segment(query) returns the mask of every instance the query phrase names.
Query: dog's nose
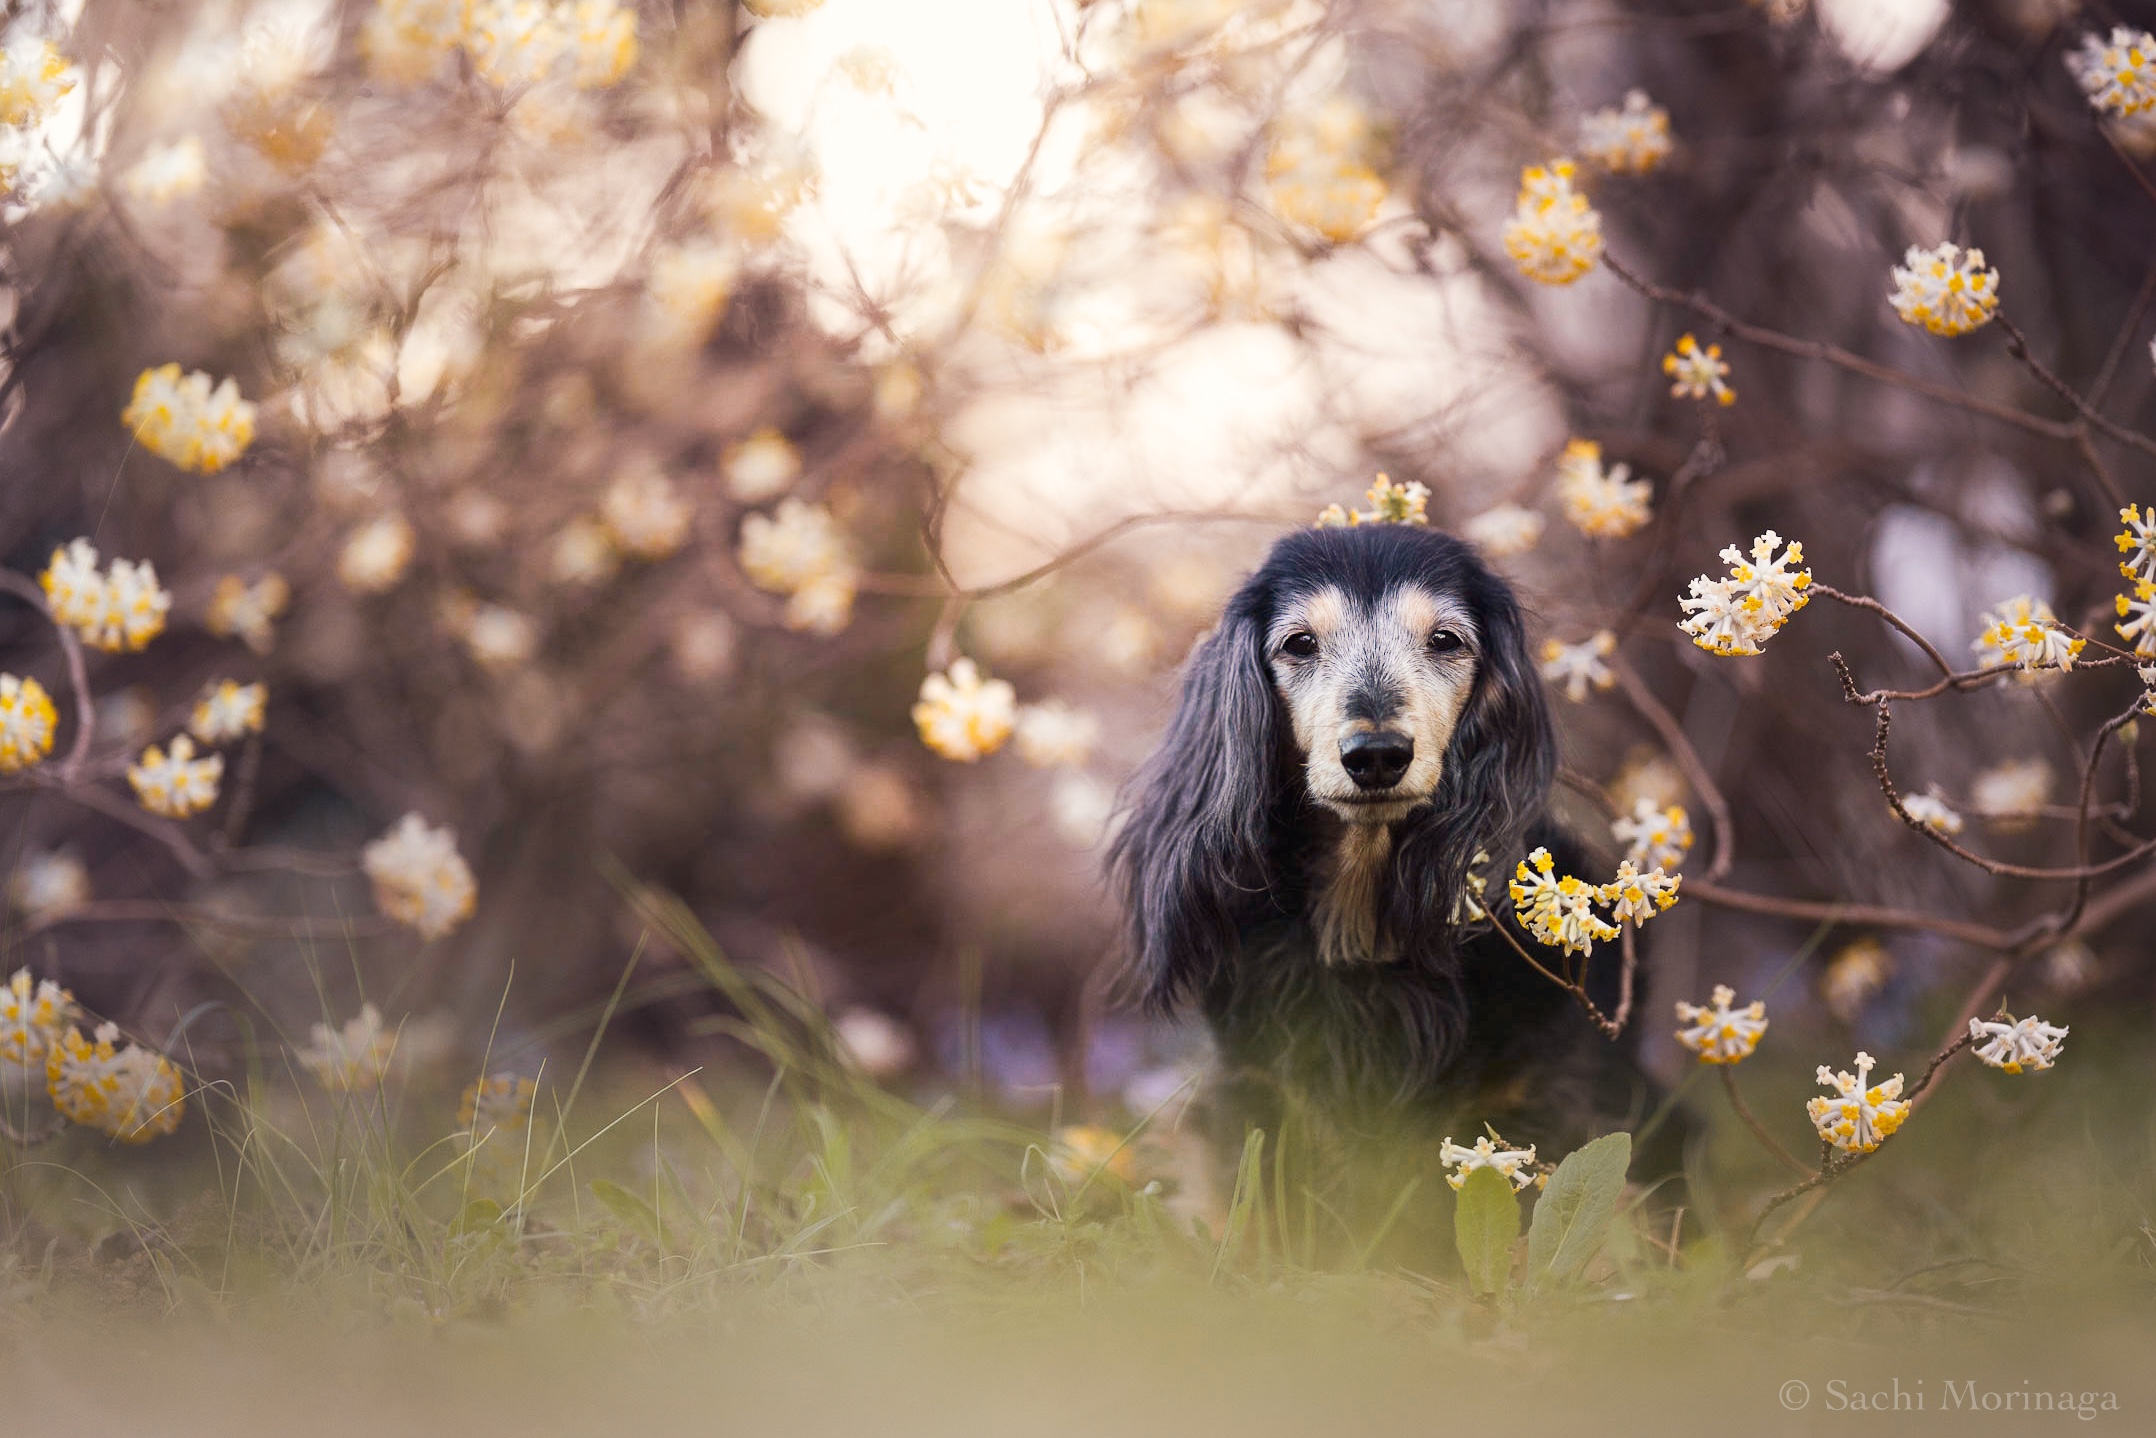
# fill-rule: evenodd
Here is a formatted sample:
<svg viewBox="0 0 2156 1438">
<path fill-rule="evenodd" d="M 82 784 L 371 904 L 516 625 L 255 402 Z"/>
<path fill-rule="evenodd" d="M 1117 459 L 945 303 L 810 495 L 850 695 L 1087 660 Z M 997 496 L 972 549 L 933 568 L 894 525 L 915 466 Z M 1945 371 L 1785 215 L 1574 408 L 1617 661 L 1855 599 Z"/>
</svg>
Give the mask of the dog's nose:
<svg viewBox="0 0 2156 1438">
<path fill-rule="evenodd" d="M 1340 748 L 1341 763 L 1357 787 L 1364 790 L 1389 788 L 1398 782 L 1408 768 L 1414 756 L 1414 742 L 1411 736 L 1380 730 L 1353 734 L 1343 741 Z"/>
</svg>

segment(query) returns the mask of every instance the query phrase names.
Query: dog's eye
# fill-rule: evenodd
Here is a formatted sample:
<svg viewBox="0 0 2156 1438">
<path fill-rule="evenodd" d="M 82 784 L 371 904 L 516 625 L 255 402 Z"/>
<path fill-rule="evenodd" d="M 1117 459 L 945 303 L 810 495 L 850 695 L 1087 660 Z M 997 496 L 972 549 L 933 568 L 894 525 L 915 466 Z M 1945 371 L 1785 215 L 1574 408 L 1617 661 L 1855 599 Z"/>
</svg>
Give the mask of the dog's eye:
<svg viewBox="0 0 2156 1438">
<path fill-rule="evenodd" d="M 1306 630 L 1292 633 L 1282 642 L 1281 652 L 1292 657 L 1305 658 L 1313 656 L 1318 653 L 1319 645 L 1316 635 Z"/>
<path fill-rule="evenodd" d="M 1453 652 L 1461 648 L 1464 642 L 1460 636 L 1452 631 L 1442 629 L 1433 633 L 1428 640 L 1428 647 L 1433 653 L 1442 654 Z"/>
</svg>

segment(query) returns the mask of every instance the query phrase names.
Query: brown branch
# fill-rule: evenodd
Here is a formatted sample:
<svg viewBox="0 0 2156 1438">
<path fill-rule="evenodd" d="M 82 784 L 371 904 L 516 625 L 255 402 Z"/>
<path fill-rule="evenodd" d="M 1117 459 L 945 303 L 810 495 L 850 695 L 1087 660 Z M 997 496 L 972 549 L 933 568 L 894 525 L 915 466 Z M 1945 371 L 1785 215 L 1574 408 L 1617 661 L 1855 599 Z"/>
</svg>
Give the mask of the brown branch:
<svg viewBox="0 0 2156 1438">
<path fill-rule="evenodd" d="M 2030 349 L 2027 338 L 2002 312 L 1996 316 L 1996 322 L 2007 335 L 2009 353 L 2023 364 L 2037 379 L 2061 398 L 2079 415 L 2083 423 L 2117 442 L 2139 450 L 2152 457 L 2156 457 L 2156 440 L 2111 421 L 2094 408 L 2076 391 L 2035 358 Z"/>
<path fill-rule="evenodd" d="M 1951 679 L 1955 672 L 1950 664 L 1922 634 L 1877 599 L 1867 596 L 1847 594 L 1828 585 L 1814 581 L 1808 588 L 1807 593 L 1832 599 L 1849 606 L 1874 613 L 1916 645 L 1935 664 L 1942 674 Z"/>
<path fill-rule="evenodd" d="M 391 931 L 393 924 L 381 915 L 328 921 L 299 916 L 232 914 L 204 908 L 174 905 L 148 900 L 103 900 L 29 918 L 23 931 L 32 934 L 77 923 L 168 923 L 184 928 L 209 928 L 252 937 L 308 940 L 374 936 Z"/>
<path fill-rule="evenodd" d="M 1729 334 L 1752 343 L 1798 357 L 1828 363 L 1857 374 L 1901 388 L 1941 403 L 2005 423 L 2048 439 L 2071 442 L 2078 426 L 2047 420 L 2012 407 L 1993 403 L 1868 359 L 1835 345 L 1800 339 L 1745 322 L 1700 294 L 1687 294 L 1652 283 L 1630 272 L 1605 251 L 1602 262 L 1615 277 L 1642 295 L 1657 302 L 1689 309 Z"/>
<path fill-rule="evenodd" d="M 2018 941 L 2017 936 L 2005 930 L 1976 923 L 1876 905 L 1786 898 L 1729 888 L 1687 878 L 1685 894 L 1706 903 L 1742 911 L 1811 922 L 1829 922 L 1877 928 L 1928 932 L 1988 949 L 2011 949 Z"/>
</svg>

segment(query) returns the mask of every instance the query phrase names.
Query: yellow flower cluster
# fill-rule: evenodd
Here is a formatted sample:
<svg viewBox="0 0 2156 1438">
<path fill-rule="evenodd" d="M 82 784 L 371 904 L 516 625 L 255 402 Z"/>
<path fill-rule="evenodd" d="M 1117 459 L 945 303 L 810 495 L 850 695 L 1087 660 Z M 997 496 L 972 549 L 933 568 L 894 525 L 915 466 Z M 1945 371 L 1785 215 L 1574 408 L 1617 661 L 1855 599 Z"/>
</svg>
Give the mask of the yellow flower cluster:
<svg viewBox="0 0 2156 1438">
<path fill-rule="evenodd" d="M 1287 222 L 1313 231 L 1335 245 L 1351 242 L 1370 226 L 1389 191 L 1373 164 L 1378 149 L 1367 117 L 1350 101 L 1337 97 L 1312 113 L 1293 116 L 1274 136 L 1266 158 L 1267 193 L 1273 208 Z"/>
<path fill-rule="evenodd" d="M 1005 680 L 984 678 L 974 660 L 961 657 L 952 663 L 947 673 L 931 673 L 925 676 L 911 714 L 923 744 L 942 757 L 961 762 L 973 762 L 1000 749 L 1016 727 L 1016 699 L 1014 687 Z"/>
<path fill-rule="evenodd" d="M 355 593 L 366 595 L 383 593 L 396 586 L 401 579 L 414 551 L 414 531 L 402 515 L 390 514 L 372 519 L 351 533 L 338 555 L 337 568 L 338 580 Z"/>
<path fill-rule="evenodd" d="M 1137 1154 L 1124 1137 L 1103 1126 L 1089 1124 L 1064 1126 L 1055 1131 L 1049 1153 L 1050 1166 L 1067 1187 L 1077 1188 L 1101 1174 L 1127 1184 L 1135 1183 L 1138 1177 Z"/>
<path fill-rule="evenodd" d="M 241 684 L 227 678 L 208 687 L 193 709 L 189 726 L 190 733 L 203 743 L 214 745 L 235 741 L 249 734 L 262 732 L 265 723 L 266 689 L 262 683 Z"/>
<path fill-rule="evenodd" d="M 1779 557 L 1774 552 L 1784 541 L 1772 530 L 1755 537 L 1749 560 L 1734 546 L 1725 547 L 1720 556 L 1731 566 L 1727 580 L 1698 575 L 1690 583 L 1690 597 L 1680 599 L 1680 607 L 1689 612 L 1680 625 L 1697 646 L 1723 656 L 1760 654 L 1763 643 L 1809 602 L 1805 591 L 1811 583 L 1811 571 L 1790 568 L 1803 562 L 1802 544 L 1793 540 Z"/>
<path fill-rule="evenodd" d="M 1876 1060 L 1861 1051 L 1856 1056 L 1856 1073 L 1835 1072 L 1823 1065 L 1817 1069 L 1817 1081 L 1835 1092 L 1833 1097 L 1822 1096 L 1811 1099 L 1806 1110 L 1821 1139 L 1846 1153 L 1869 1153 L 1902 1126 L 1912 1105 L 1900 1097 L 1905 1082 L 1899 1072 L 1882 1084 L 1873 1085 L 1867 1080 Z"/>
<path fill-rule="evenodd" d="M 1084 765 L 1100 735 L 1100 721 L 1094 714 L 1074 708 L 1064 701 L 1054 699 L 1024 706 L 1017 713 L 1015 731 L 1017 751 L 1029 766 L 1047 768 Z"/>
<path fill-rule="evenodd" d="M 2127 118 L 2156 107 L 2156 35 L 2118 25 L 2107 41 L 2094 34 L 2085 35 L 2080 49 L 2066 54 L 2066 63 L 2092 105 L 2099 112 Z"/>
<path fill-rule="evenodd" d="M 1903 801 L 1903 809 L 1921 824 L 1935 832 L 1945 835 L 1959 834 L 1964 826 L 1964 819 L 1936 791 L 1906 796 Z"/>
<path fill-rule="evenodd" d="M 1541 651 L 1541 675 L 1547 682 L 1563 685 L 1567 699 L 1574 703 L 1584 702 L 1591 688 L 1607 692 L 1617 681 L 1616 673 L 1603 661 L 1617 648 L 1613 631 L 1602 630 L 1580 643 L 1567 645 L 1553 637 L 1546 640 Z"/>
<path fill-rule="evenodd" d="M 1582 121 L 1580 149 L 1587 159 L 1614 173 L 1646 174 L 1660 164 L 1672 150 L 1668 110 L 1652 103 L 1646 92 L 1635 89 L 1627 91 L 1622 108 L 1611 107 L 1589 113 Z"/>
<path fill-rule="evenodd" d="M 18 969 L 0 992 L 0 1062 L 24 1076 L 43 1077 L 50 1052 L 79 1015 L 72 993 L 51 980 L 34 981 L 28 968 Z"/>
<path fill-rule="evenodd" d="M 1642 924 L 1676 902 L 1682 877 L 1667 874 L 1660 868 L 1641 871 L 1633 861 L 1626 859 L 1621 862 L 1613 880 L 1599 889 L 1598 898 L 1612 908 L 1612 918 L 1618 923 Z"/>
<path fill-rule="evenodd" d="M 1672 378 L 1671 395 L 1675 397 L 1702 400 L 1711 398 L 1724 407 L 1735 403 L 1737 393 L 1725 382 L 1731 368 L 1722 358 L 1719 345 L 1700 346 L 1694 336 L 1688 333 L 1680 338 L 1672 352 L 1664 356 L 1662 366 L 1664 373 Z"/>
<path fill-rule="evenodd" d="M 1983 668 L 2017 664 L 2024 672 L 2052 668 L 2069 670 L 2088 642 L 2061 629 L 2049 605 L 2026 594 L 2014 597 L 1983 616 L 1983 630 L 1971 646 Z"/>
<path fill-rule="evenodd" d="M 1502 1142 L 1486 1135 L 1478 1138 L 1472 1148 L 1457 1145 L 1449 1136 L 1442 1140 L 1439 1156 L 1440 1164 L 1455 1171 L 1446 1174 L 1446 1182 L 1456 1190 L 1463 1188 L 1469 1173 L 1477 1169 L 1492 1169 L 1509 1179 L 1517 1190 L 1524 1189 L 1536 1181 L 1535 1165 L 1536 1158 L 1535 1148 L 1532 1144 L 1521 1150 L 1502 1147 Z"/>
<path fill-rule="evenodd" d="M 730 495 L 744 503 L 755 504 L 777 497 L 793 484 L 801 472 L 800 456 L 793 444 L 776 428 L 764 427 L 726 450 L 722 463 Z"/>
<path fill-rule="evenodd" d="M 2070 1031 L 2067 1027 L 2050 1025 L 2034 1015 L 2017 1020 L 2008 1014 L 2001 1019 L 1989 1020 L 1969 1019 L 1969 1034 L 1974 1046 L 1972 1051 L 1979 1062 L 2017 1076 L 2026 1069 L 2041 1071 L 2053 1066 Z"/>
<path fill-rule="evenodd" d="M 686 541 L 694 512 L 663 473 L 654 468 L 636 468 L 622 474 L 613 481 L 603 499 L 600 512 L 608 536 L 616 548 L 638 559 L 655 562 L 673 555 Z"/>
<path fill-rule="evenodd" d="M 1430 491 L 1423 483 L 1412 481 L 1404 485 L 1397 484 L 1381 472 L 1366 493 L 1369 511 L 1347 509 L 1336 503 L 1321 511 L 1315 522 L 1317 527 L 1356 527 L 1366 524 L 1392 523 L 1418 525 L 1427 525 L 1427 502 Z"/>
<path fill-rule="evenodd" d="M 362 849 L 362 868 L 373 885 L 377 906 L 390 917 L 415 928 L 424 938 L 433 939 L 448 933 L 475 911 L 476 887 L 471 871 L 456 849 L 454 833 L 446 828 L 430 828 L 417 813 L 407 813 L 391 830 Z"/>
<path fill-rule="evenodd" d="M 362 27 L 359 44 L 378 79 L 405 85 L 424 83 L 439 74 L 444 59 L 461 46 L 479 76 L 503 90 L 552 82 L 580 89 L 606 88 L 618 83 L 634 65 L 638 52 L 635 10 L 611 0 L 577 0 L 563 5 L 540 0 L 380 0 Z"/>
<path fill-rule="evenodd" d="M 1646 479 L 1631 480 L 1629 467 L 1621 462 L 1604 471 L 1598 442 L 1572 438 L 1558 461 L 1557 494 L 1568 520 L 1585 535 L 1597 538 L 1624 538 L 1642 528 L 1651 518 L 1652 487 Z"/>
<path fill-rule="evenodd" d="M 1742 1009 L 1733 1009 L 1735 990 L 1720 984 L 1713 990 L 1709 1007 L 1680 1001 L 1675 1004 L 1676 1019 L 1685 1026 L 1674 1035 L 1680 1044 L 1696 1053 L 1701 1063 L 1731 1065 L 1751 1056 L 1768 1025 L 1764 1001 L 1756 1000 Z"/>
<path fill-rule="evenodd" d="M 1467 520 L 1460 528 L 1460 535 L 1492 558 L 1506 558 L 1530 551 L 1538 543 L 1545 526 L 1543 515 L 1510 503 L 1495 506 Z"/>
<path fill-rule="evenodd" d="M 1672 870 L 1681 865 L 1694 840 L 1686 811 L 1678 805 L 1658 806 L 1649 797 L 1637 798 L 1632 815 L 1618 817 L 1611 825 L 1613 837 L 1627 845 L 1626 858 L 1636 864 Z"/>
<path fill-rule="evenodd" d="M 465 1089 L 460 1102 L 459 1125 L 476 1138 L 483 1139 L 492 1131 L 515 1132 L 523 1130 L 529 1123 L 536 1093 L 536 1083 L 532 1078 L 501 1072 L 476 1081 Z"/>
<path fill-rule="evenodd" d="M 295 1057 L 324 1087 L 333 1092 L 368 1092 L 380 1085 L 397 1044 L 397 1031 L 385 1027 L 381 1011 L 372 1003 L 363 1004 L 358 1014 L 338 1028 L 321 1021 L 311 1025 L 310 1043 L 295 1050 Z"/>
<path fill-rule="evenodd" d="M 2132 584 L 2133 596 L 2122 593 L 2115 597 L 2116 611 L 2123 622 L 2115 626 L 2118 633 L 2133 644 L 2137 658 L 2156 659 L 2156 507 L 2145 516 L 2138 505 L 2129 505 L 2118 512 L 2125 529 L 2114 538 L 2123 557 L 2120 565 L 2121 573 Z"/>
<path fill-rule="evenodd" d="M 47 692 L 36 679 L 0 673 L 0 774 L 10 774 L 38 764 L 50 752 L 57 718 L 56 710 Z"/>
<path fill-rule="evenodd" d="M 826 508 L 788 497 L 771 514 L 753 513 L 742 520 L 737 556 L 744 574 L 760 589 L 789 596 L 784 619 L 789 628 L 827 635 L 840 632 L 849 622 L 859 575 L 839 528 Z"/>
<path fill-rule="evenodd" d="M 65 1028 L 46 1056 L 47 1091 L 59 1112 L 73 1122 L 96 1129 L 126 1143 L 137 1144 L 176 1131 L 185 1109 L 179 1072 L 165 1056 L 131 1042 L 119 1047 L 117 1025 L 105 1022 L 88 1040 L 74 1027 Z"/>
<path fill-rule="evenodd" d="M 106 571 L 99 571 L 97 552 L 86 539 L 78 539 L 55 551 L 40 579 L 54 623 L 76 629 L 85 643 L 107 652 L 130 652 L 142 649 L 164 629 L 172 595 L 158 586 L 153 564 L 114 559 Z"/>
<path fill-rule="evenodd" d="M 1891 276 L 1896 288 L 1889 302 L 1905 324 L 1920 325 L 1935 335 L 1958 336 L 1977 329 L 1995 317 L 1998 301 L 1998 271 L 1985 268 L 1982 250 L 1973 248 L 1964 253 L 1951 243 L 1942 243 L 1930 252 L 1913 246 L 1906 252 L 1905 265 L 1892 268 Z"/>
<path fill-rule="evenodd" d="M 255 436 L 256 406 L 240 397 L 235 378 L 227 377 L 213 388 L 211 377 L 201 370 L 183 374 L 177 362 L 146 369 L 140 374 L 122 419 L 140 444 L 182 469 L 206 474 L 219 472 L 237 460 L 247 449 Z"/>
<path fill-rule="evenodd" d="M 7 892 L 8 901 L 33 923 L 70 912 L 88 902 L 90 895 L 88 874 L 81 862 L 65 851 L 38 851 L 24 855 L 9 880 Z"/>
<path fill-rule="evenodd" d="M 64 96 L 74 89 L 80 75 L 51 41 L 35 38 L 9 45 L 0 55 L 0 125 L 31 127 L 41 122 Z"/>
<path fill-rule="evenodd" d="M 1501 243 L 1525 277 L 1552 286 L 1572 283 L 1593 268 L 1603 249 L 1600 216 L 1572 184 L 1577 169 L 1571 160 L 1562 158 L 1523 170 L 1514 218 L 1504 227 Z"/>
<path fill-rule="evenodd" d="M 257 654 L 267 653 L 274 643 L 274 622 L 284 611 L 289 600 L 290 588 L 282 576 L 273 572 L 251 583 L 236 575 L 222 575 L 214 588 L 205 616 L 205 625 L 214 636 L 239 638 Z"/>
<path fill-rule="evenodd" d="M 126 774 L 142 808 L 161 816 L 180 820 L 214 805 L 225 762 L 220 754 L 196 760 L 193 738 L 184 733 L 171 739 L 168 752 L 153 744 L 144 750 L 138 763 L 129 767 Z"/>
</svg>

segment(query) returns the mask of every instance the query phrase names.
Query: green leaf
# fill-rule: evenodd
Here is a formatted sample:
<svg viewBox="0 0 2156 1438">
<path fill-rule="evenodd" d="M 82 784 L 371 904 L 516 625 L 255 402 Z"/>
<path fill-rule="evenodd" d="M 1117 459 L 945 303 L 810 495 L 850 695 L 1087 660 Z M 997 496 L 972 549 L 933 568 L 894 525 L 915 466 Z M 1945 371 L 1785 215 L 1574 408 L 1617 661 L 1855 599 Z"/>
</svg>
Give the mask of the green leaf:
<svg viewBox="0 0 2156 1438">
<path fill-rule="evenodd" d="M 1503 1289 L 1510 1274 L 1512 1247 L 1520 1232 L 1519 1206 L 1510 1180 L 1493 1168 L 1471 1169 L 1458 1192 L 1455 1220 L 1456 1244 L 1474 1293 L 1491 1295 Z"/>
<path fill-rule="evenodd" d="M 1552 1174 L 1536 1206 L 1529 1235 L 1528 1283 L 1537 1288 L 1575 1278 L 1603 1243 L 1625 1181 L 1631 1154 L 1631 1135 L 1619 1131 L 1594 1140 L 1567 1156 Z"/>
<path fill-rule="evenodd" d="M 650 1202 L 612 1182 L 603 1179 L 591 1181 L 590 1188 L 594 1196 L 631 1230 L 655 1244 L 661 1243 L 660 1222 L 656 1211 Z"/>
</svg>

